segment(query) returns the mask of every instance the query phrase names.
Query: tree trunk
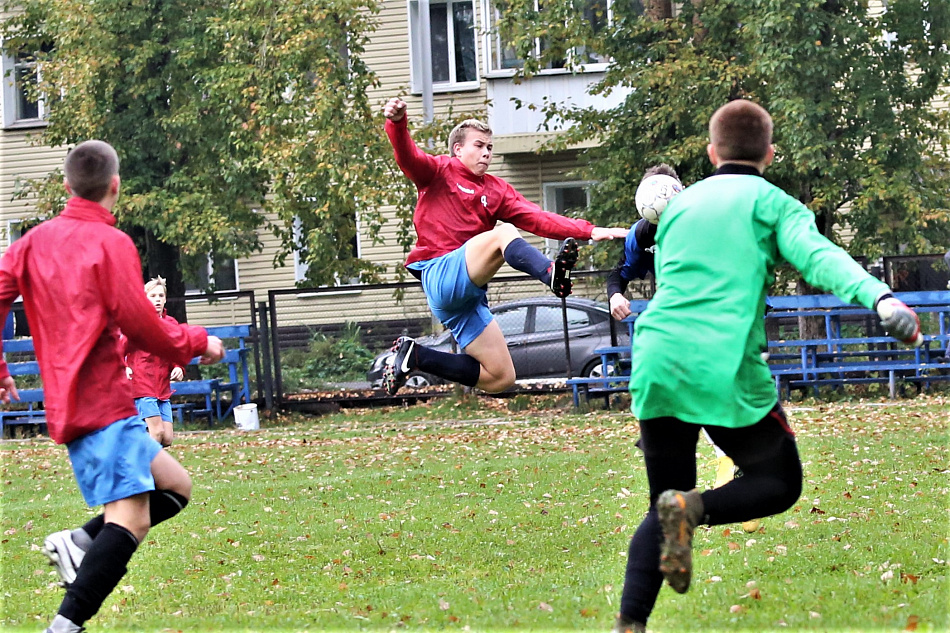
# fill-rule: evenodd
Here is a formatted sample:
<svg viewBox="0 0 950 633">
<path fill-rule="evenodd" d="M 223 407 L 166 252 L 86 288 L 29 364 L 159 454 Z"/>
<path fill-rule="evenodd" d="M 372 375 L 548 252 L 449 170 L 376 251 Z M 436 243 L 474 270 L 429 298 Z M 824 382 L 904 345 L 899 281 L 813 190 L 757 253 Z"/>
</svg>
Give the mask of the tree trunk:
<svg viewBox="0 0 950 633">
<path fill-rule="evenodd" d="M 653 20 L 668 19 L 672 17 L 672 0 L 645 0 L 643 4 L 644 6 L 644 15 Z"/>
<path fill-rule="evenodd" d="M 827 336 L 824 319 L 819 316 L 814 317 L 799 317 L 799 338 L 806 340 L 823 339 Z M 807 295 L 822 294 L 821 290 L 812 286 L 799 277 L 796 283 L 796 294 L 801 295 Z"/>
</svg>

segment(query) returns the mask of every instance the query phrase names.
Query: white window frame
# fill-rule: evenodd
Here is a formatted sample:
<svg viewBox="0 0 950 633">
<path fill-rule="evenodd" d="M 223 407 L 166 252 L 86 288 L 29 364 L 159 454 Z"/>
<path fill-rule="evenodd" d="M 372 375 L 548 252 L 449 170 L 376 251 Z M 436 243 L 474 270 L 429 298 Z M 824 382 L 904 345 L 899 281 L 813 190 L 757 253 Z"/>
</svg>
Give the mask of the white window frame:
<svg viewBox="0 0 950 633">
<path fill-rule="evenodd" d="M 0 54 L 0 81 L 2 81 L 2 127 L 6 129 L 47 126 L 46 118 L 48 114 L 45 101 L 41 95 L 37 102 L 38 117 L 19 118 L 17 110 L 20 100 L 20 91 L 16 82 L 16 72 L 19 67 L 35 68 L 37 84 L 42 80 L 41 68 L 37 62 L 24 62 L 18 63 L 15 55 L 11 55 L 6 49 L 1 49 Z"/>
<path fill-rule="evenodd" d="M 216 289 L 212 294 L 216 294 L 222 292 L 233 292 L 240 291 L 240 284 L 239 263 L 237 258 L 227 258 L 233 261 L 235 288 L 227 290 Z M 214 265 L 213 254 L 209 253 L 206 257 L 207 275 L 209 282 L 214 279 Z M 199 288 L 185 289 L 185 296 L 202 295 L 206 294 L 206 290 Z"/>
<path fill-rule="evenodd" d="M 309 265 L 302 257 L 299 249 L 295 248 L 293 252 L 294 272 L 294 282 L 298 283 L 305 280 Z M 361 224 L 358 213 L 355 218 L 356 232 L 354 257 L 359 259 L 362 255 Z M 299 217 L 295 217 L 293 223 L 293 239 L 295 246 L 303 243 L 302 222 Z M 339 290 L 328 293 L 305 293 L 297 294 L 298 298 L 304 298 L 322 296 L 329 294 L 359 294 L 359 290 L 350 289 L 348 290 Z M 343 280 L 336 276 L 337 285 L 354 285 L 352 278 L 349 284 L 343 284 Z M 324 285 L 319 288 L 331 287 Z"/>
<path fill-rule="evenodd" d="M 500 67 L 500 55 L 498 51 L 501 47 L 500 35 L 493 30 L 496 12 L 492 0 L 481 0 L 483 10 L 482 19 L 485 26 L 483 42 L 487 69 L 486 78 L 500 78 L 514 76 L 522 67 L 509 68 Z M 543 75 L 571 73 L 575 71 L 586 72 L 605 72 L 609 65 L 609 60 L 602 61 L 582 64 L 577 69 L 559 68 L 549 68 L 541 69 L 538 74 Z M 613 20 L 613 4 L 615 0 L 607 0 L 607 25 L 611 24 Z M 541 48 L 541 38 L 535 38 L 534 54 L 540 56 Z M 538 9 L 539 0 L 535 0 L 535 9 Z"/>
<path fill-rule="evenodd" d="M 561 214 L 562 210 L 556 209 L 556 193 L 558 189 L 579 188 L 584 188 L 587 199 L 587 209 L 590 205 L 590 188 L 596 181 L 584 180 L 579 181 L 568 181 L 548 182 L 542 184 L 542 196 L 543 208 L 549 212 Z M 562 241 L 545 237 L 544 250 L 546 255 L 553 258 L 557 253 L 561 247 Z"/>
<path fill-rule="evenodd" d="M 475 90 L 479 88 L 481 74 L 479 54 L 479 38 L 477 34 L 477 19 L 479 11 L 475 0 L 430 0 L 429 5 L 442 4 L 446 5 L 461 4 L 470 4 L 472 8 L 473 22 L 473 42 L 475 57 L 475 79 L 466 81 L 458 81 L 456 75 L 455 52 L 455 28 L 447 28 L 449 39 L 448 48 L 449 58 L 449 81 L 437 82 L 433 81 L 432 88 L 433 92 L 438 93 Z M 423 72 L 422 65 L 423 55 L 420 47 L 424 44 L 431 47 L 431 43 L 423 43 L 418 32 L 420 16 L 418 0 L 408 0 L 408 15 L 410 50 L 410 81 L 412 94 L 421 94 L 423 90 L 422 80 Z M 452 12 L 450 6 L 447 10 L 447 19 L 450 27 L 452 26 Z"/>
</svg>

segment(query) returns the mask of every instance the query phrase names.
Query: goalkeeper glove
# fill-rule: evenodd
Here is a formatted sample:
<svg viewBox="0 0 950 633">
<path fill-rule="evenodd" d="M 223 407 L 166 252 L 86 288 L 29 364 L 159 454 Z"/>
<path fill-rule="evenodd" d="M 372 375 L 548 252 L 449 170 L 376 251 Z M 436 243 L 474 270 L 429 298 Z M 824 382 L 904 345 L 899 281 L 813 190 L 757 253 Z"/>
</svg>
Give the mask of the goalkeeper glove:
<svg viewBox="0 0 950 633">
<path fill-rule="evenodd" d="M 887 334 L 904 343 L 915 347 L 921 345 L 923 340 L 918 316 L 913 310 L 889 293 L 885 293 L 878 298 L 875 304 L 875 308 L 881 320 L 881 324 Z"/>
</svg>

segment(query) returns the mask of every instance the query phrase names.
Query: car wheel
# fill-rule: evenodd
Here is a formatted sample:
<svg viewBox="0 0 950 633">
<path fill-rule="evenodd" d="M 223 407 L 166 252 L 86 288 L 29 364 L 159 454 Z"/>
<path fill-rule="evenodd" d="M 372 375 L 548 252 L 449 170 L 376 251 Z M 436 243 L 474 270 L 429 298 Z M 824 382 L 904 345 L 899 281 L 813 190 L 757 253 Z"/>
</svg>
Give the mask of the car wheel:
<svg viewBox="0 0 950 633">
<path fill-rule="evenodd" d="M 583 374 L 584 377 L 593 378 L 600 378 L 605 377 L 605 375 L 615 375 L 616 371 L 613 365 L 609 366 L 609 371 L 605 374 L 602 361 L 598 358 L 591 361 L 584 367 Z"/>
<path fill-rule="evenodd" d="M 431 385 L 437 384 L 437 380 L 432 376 L 424 373 L 416 372 L 411 372 L 407 378 L 405 386 L 411 388 L 418 388 L 427 387 Z"/>
</svg>

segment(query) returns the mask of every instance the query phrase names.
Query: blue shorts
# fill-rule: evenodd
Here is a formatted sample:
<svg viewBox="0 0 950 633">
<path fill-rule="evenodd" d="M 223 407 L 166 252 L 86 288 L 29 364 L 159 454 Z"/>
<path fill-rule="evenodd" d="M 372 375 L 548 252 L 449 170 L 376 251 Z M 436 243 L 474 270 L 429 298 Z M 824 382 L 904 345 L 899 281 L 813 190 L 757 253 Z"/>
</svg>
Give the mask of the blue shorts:
<svg viewBox="0 0 950 633">
<path fill-rule="evenodd" d="M 152 397 L 144 397 L 135 399 L 135 404 L 140 417 L 143 419 L 150 417 L 160 416 L 163 421 L 168 422 L 173 422 L 172 410 L 171 405 L 169 400 L 162 400 Z"/>
<path fill-rule="evenodd" d="M 113 423 L 103 428 L 80 437 L 67 443 L 68 452 L 79 488 L 88 506 L 94 507 L 154 490 L 155 486 L 150 467 L 152 461 L 163 448 L 148 434 L 146 425 L 137 415 Z"/>
<path fill-rule="evenodd" d="M 411 263 L 408 267 L 422 273 L 422 286 L 432 313 L 452 332 L 460 347 L 464 349 L 484 331 L 493 318 L 488 306 L 486 288 L 475 285 L 470 279 L 465 259 L 465 245 L 449 253 L 431 260 Z"/>
</svg>

